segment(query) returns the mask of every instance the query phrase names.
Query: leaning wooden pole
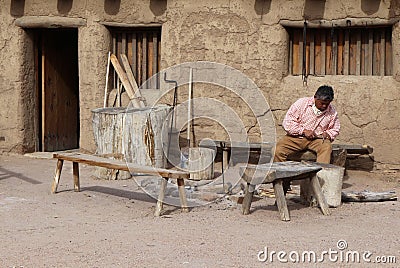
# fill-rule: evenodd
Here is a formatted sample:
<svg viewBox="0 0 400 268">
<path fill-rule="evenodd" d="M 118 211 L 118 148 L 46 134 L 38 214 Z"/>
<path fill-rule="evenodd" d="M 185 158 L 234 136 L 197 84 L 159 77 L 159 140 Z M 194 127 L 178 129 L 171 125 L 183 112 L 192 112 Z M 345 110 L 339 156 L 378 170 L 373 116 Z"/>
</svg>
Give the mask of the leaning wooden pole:
<svg viewBox="0 0 400 268">
<path fill-rule="evenodd" d="M 109 50 L 108 55 L 107 65 L 106 76 L 105 87 L 104 98 L 104 102 L 103 107 L 105 108 L 107 104 L 108 82 L 109 77 L 110 61 L 111 52 Z"/>
</svg>

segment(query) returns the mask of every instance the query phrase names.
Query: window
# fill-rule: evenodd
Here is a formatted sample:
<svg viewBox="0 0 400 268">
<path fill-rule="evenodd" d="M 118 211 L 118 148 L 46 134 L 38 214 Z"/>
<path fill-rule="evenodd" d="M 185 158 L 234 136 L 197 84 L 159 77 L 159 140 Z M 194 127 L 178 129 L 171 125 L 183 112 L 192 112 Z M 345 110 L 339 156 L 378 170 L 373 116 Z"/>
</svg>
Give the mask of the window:
<svg viewBox="0 0 400 268">
<path fill-rule="evenodd" d="M 145 28 L 141 27 L 129 28 L 118 28 L 114 27 L 110 29 L 112 37 L 112 53 L 116 55 L 121 62 L 120 54 L 126 54 L 130 64 L 138 86 L 140 86 L 148 79 L 160 71 L 160 58 L 161 36 L 161 27 L 149 27 Z M 119 82 L 116 74 L 114 74 L 113 87 L 117 88 Z M 154 85 L 146 85 L 147 87 L 158 88 L 159 86 L 158 80 L 156 81 Z"/>
<path fill-rule="evenodd" d="M 293 75 L 371 75 L 388 76 L 392 75 L 392 41 L 391 37 L 392 31 L 392 27 L 377 27 L 349 28 L 308 28 L 304 30 L 303 28 L 287 28 L 289 35 L 289 73 Z M 306 40 L 306 46 L 303 47 L 304 40 Z"/>
</svg>

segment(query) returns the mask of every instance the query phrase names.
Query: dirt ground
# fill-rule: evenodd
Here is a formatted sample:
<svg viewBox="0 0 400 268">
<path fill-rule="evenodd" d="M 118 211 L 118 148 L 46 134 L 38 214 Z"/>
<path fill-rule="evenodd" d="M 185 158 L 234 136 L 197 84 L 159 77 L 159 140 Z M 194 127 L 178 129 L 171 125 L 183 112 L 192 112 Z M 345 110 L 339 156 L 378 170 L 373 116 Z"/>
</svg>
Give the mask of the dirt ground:
<svg viewBox="0 0 400 268">
<path fill-rule="evenodd" d="M 273 198 L 261 199 L 253 203 L 250 215 L 241 215 L 241 206 L 225 198 L 213 203 L 191 209 L 190 213 L 184 213 L 172 206 L 165 206 L 165 213 L 160 217 L 153 216 L 156 201 L 141 190 L 134 179 L 114 181 L 97 180 L 92 177 L 94 167 L 81 165 L 81 193 L 73 192 L 72 173 L 72 163 L 66 162 L 64 166 L 58 193 L 52 195 L 50 191 L 56 163 L 54 159 L 41 159 L 16 155 L 0 155 L 0 267 L 263 267 L 267 266 L 297 267 L 322 266 L 335 267 L 354 266 L 352 257 L 344 258 L 350 251 L 360 256 L 358 267 L 377 267 L 379 262 L 386 262 L 383 267 L 400 267 L 400 239 L 398 233 L 400 226 L 400 209 L 398 201 L 359 203 L 344 203 L 341 207 L 331 209 L 332 216 L 324 216 L 318 208 L 305 206 L 297 202 L 288 200 L 291 222 L 280 222 Z M 398 194 L 400 182 L 400 173 L 395 171 L 348 171 L 342 191 L 359 190 L 381 191 L 394 190 Z M 302 253 L 316 252 L 318 263 L 302 258 Z"/>
</svg>

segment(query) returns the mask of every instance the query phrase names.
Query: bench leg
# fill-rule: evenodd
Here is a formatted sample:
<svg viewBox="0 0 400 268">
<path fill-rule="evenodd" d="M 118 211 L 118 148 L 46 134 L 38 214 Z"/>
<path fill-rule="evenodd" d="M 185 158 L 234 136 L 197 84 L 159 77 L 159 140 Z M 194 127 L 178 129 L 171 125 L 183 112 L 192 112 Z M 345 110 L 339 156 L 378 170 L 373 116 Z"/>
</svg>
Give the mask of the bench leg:
<svg viewBox="0 0 400 268">
<path fill-rule="evenodd" d="M 243 199 L 242 208 L 242 213 L 243 215 L 247 215 L 250 213 L 250 209 L 254 192 L 255 188 L 255 185 L 251 185 L 250 183 L 247 183 L 245 191 L 245 194 Z"/>
<path fill-rule="evenodd" d="M 327 203 L 322 191 L 317 175 L 315 174 L 311 179 L 311 186 L 313 190 L 315 197 L 320 207 L 323 214 L 326 215 L 330 215 L 330 211 Z"/>
<path fill-rule="evenodd" d="M 273 185 L 276 201 L 277 201 L 277 205 L 281 220 L 284 221 L 290 221 L 290 217 L 289 212 L 287 206 L 286 200 L 283 188 L 283 181 L 281 180 L 278 180 L 274 181 Z"/>
<path fill-rule="evenodd" d="M 74 184 L 74 188 L 75 192 L 79 192 L 80 191 L 80 187 L 79 172 L 79 163 L 77 162 L 73 162 L 73 172 Z"/>
<path fill-rule="evenodd" d="M 184 179 L 177 179 L 178 189 L 180 199 L 182 210 L 182 212 L 187 212 L 189 211 L 187 203 L 186 195 L 184 185 Z"/>
<path fill-rule="evenodd" d="M 165 195 L 165 193 L 167 185 L 169 178 L 163 178 L 161 182 L 160 190 L 157 203 L 156 206 L 154 215 L 156 216 L 160 216 L 163 208 L 163 202 Z"/>
<path fill-rule="evenodd" d="M 56 168 L 55 175 L 53 182 L 51 191 L 53 192 L 51 193 L 56 193 L 57 191 L 58 186 L 60 178 L 63 165 L 64 160 L 62 160 L 58 159 Z"/>
</svg>

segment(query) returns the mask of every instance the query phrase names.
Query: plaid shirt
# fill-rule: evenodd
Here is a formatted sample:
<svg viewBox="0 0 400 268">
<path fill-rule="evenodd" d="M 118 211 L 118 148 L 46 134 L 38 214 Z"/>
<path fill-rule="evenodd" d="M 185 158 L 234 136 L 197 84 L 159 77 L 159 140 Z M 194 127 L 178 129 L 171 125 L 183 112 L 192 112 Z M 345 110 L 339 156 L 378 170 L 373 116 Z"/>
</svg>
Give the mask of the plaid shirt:
<svg viewBox="0 0 400 268">
<path fill-rule="evenodd" d="M 283 122 L 283 126 L 289 135 L 302 135 L 304 130 L 313 130 L 316 135 L 321 135 L 324 131 L 329 135 L 332 141 L 334 140 L 339 133 L 340 128 L 340 124 L 337 112 L 334 107 L 330 104 L 325 111 L 321 115 L 317 116 L 314 112 L 312 108 L 314 101 L 314 97 L 306 97 L 298 100 L 290 107 L 285 117 Z"/>
</svg>

